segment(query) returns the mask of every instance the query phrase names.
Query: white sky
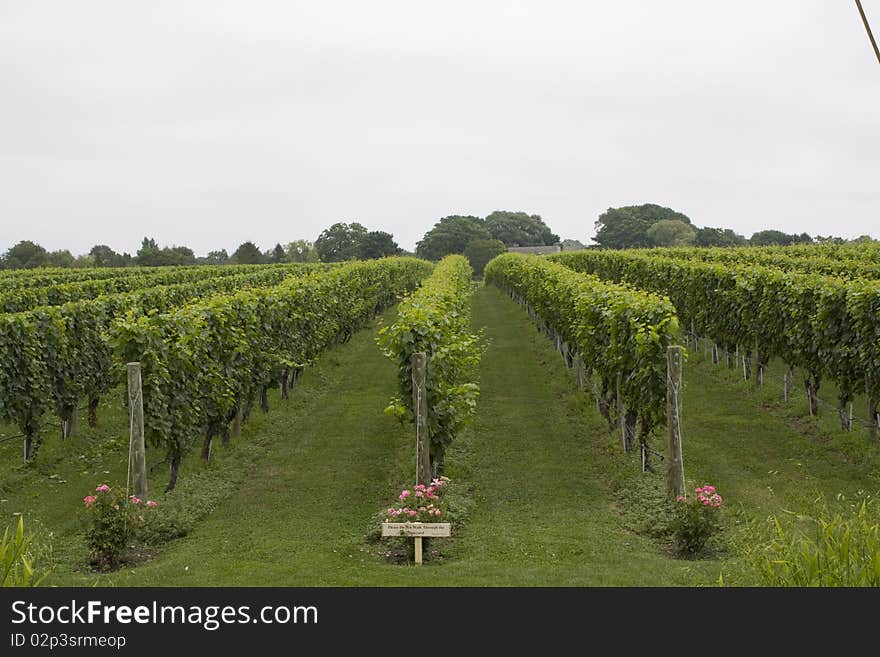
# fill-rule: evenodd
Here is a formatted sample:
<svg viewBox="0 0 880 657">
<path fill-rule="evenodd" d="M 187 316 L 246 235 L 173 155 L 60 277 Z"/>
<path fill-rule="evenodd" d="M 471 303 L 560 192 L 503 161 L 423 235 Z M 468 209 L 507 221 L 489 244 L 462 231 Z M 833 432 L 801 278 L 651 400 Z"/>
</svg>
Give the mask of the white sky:
<svg viewBox="0 0 880 657">
<path fill-rule="evenodd" d="M 408 249 L 441 217 L 453 213 L 484 215 L 497 208 L 539 213 L 560 237 L 589 240 L 596 217 L 608 207 L 653 202 L 687 213 L 696 224 L 730 227 L 746 235 L 763 228 L 847 236 L 880 231 L 880 70 L 853 2 L 848 0 L 652 0 L 359 1 L 79 0 L 0 0 L 0 252 L 23 238 L 79 254 L 99 242 L 133 254 L 145 234 L 164 244 L 185 244 L 199 254 L 253 240 L 263 249 L 299 238 L 312 239 L 335 221 L 356 221 L 391 233 Z M 876 36 L 880 37 L 880 0 L 862 0 Z"/>
</svg>

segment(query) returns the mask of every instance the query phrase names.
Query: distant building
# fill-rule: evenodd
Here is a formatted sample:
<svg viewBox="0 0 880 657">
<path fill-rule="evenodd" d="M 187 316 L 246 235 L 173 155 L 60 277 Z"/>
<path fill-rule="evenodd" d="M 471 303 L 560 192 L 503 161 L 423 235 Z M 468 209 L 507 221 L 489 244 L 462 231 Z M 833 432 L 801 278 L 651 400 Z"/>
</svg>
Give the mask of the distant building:
<svg viewBox="0 0 880 657">
<path fill-rule="evenodd" d="M 560 244 L 554 244 L 556 245 L 542 246 L 510 247 L 508 247 L 508 252 L 537 255 L 544 255 L 561 252 L 562 249 Z"/>
</svg>

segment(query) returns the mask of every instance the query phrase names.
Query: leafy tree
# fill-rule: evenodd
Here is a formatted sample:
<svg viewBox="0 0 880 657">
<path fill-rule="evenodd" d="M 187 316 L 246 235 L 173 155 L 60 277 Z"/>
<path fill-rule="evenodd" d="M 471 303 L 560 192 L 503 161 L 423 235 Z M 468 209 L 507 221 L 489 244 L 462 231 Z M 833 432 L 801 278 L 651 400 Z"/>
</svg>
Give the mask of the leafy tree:
<svg viewBox="0 0 880 657">
<path fill-rule="evenodd" d="M 104 244 L 100 244 L 92 247 L 88 255 L 92 257 L 96 267 L 123 267 L 129 265 L 132 257 L 128 254 L 120 254 L 116 252 L 110 247 Z"/>
<path fill-rule="evenodd" d="M 48 252 L 41 246 L 31 241 L 24 240 L 19 242 L 8 250 L 2 260 L 4 268 L 9 269 L 26 269 L 47 266 Z"/>
<path fill-rule="evenodd" d="M 358 252 L 359 258 L 364 260 L 381 258 L 381 257 L 397 255 L 400 251 L 399 247 L 391 234 L 383 231 L 371 231 L 364 236 L 360 243 Z"/>
<path fill-rule="evenodd" d="M 492 239 L 491 235 L 480 218 L 473 216 L 452 215 L 443 218 L 417 243 L 416 252 L 418 256 L 430 260 L 439 260 L 447 254 L 462 254 L 469 243 L 474 240 L 483 239 Z"/>
<path fill-rule="evenodd" d="M 788 234 L 778 230 L 765 230 L 754 233 L 750 239 L 750 244 L 754 246 L 773 246 L 778 245 L 782 246 L 801 243 L 810 243 L 814 240 L 807 234 L 803 233 L 799 235 L 795 234 Z"/>
<path fill-rule="evenodd" d="M 637 206 L 626 206 L 618 208 L 610 208 L 605 212 L 601 214 L 595 224 L 596 234 L 593 240 L 602 247 L 615 249 L 648 247 L 652 245 L 651 241 L 647 233 L 649 228 L 658 221 L 669 220 L 677 220 L 687 224 L 691 223 L 690 219 L 685 215 L 671 209 L 654 204 L 644 204 Z"/>
<path fill-rule="evenodd" d="M 313 243 L 307 240 L 300 239 L 287 244 L 285 248 L 287 260 L 291 262 L 305 263 L 306 262 L 319 262 L 319 257 Z"/>
<path fill-rule="evenodd" d="M 69 250 L 65 249 L 48 253 L 46 259 L 47 265 L 53 267 L 72 267 L 75 261 L 74 257 Z"/>
<path fill-rule="evenodd" d="M 227 264 L 229 260 L 229 256 L 225 248 L 220 250 L 210 251 L 204 259 L 205 264 L 214 265 L 220 265 Z"/>
<path fill-rule="evenodd" d="M 186 265 L 195 264 L 196 260 L 193 252 L 190 248 L 183 246 L 176 246 L 159 248 L 154 239 L 145 237 L 142 241 L 142 245 L 135 258 L 136 263 L 141 266 L 157 266 Z"/>
<path fill-rule="evenodd" d="M 566 239 L 561 242 L 562 250 L 565 251 L 569 251 L 582 250 L 588 248 L 583 243 L 578 240 L 572 239 Z"/>
<path fill-rule="evenodd" d="M 232 255 L 230 260 L 237 264 L 260 264 L 264 262 L 263 255 L 255 244 L 249 240 L 240 245 Z"/>
<path fill-rule="evenodd" d="M 469 261 L 474 272 L 474 275 L 479 277 L 483 275 L 483 271 L 487 263 L 492 260 L 496 256 L 506 252 L 507 248 L 503 241 L 495 239 L 488 240 L 482 239 L 472 241 L 466 246 L 464 254 Z"/>
<path fill-rule="evenodd" d="M 354 259 L 358 257 L 361 242 L 368 233 L 367 229 L 362 225 L 356 222 L 350 224 L 338 222 L 323 231 L 315 242 L 315 247 L 322 262 L 339 262 Z"/>
<path fill-rule="evenodd" d="M 653 246 L 689 246 L 694 243 L 696 236 L 696 231 L 690 224 L 677 220 L 661 220 L 651 225 L 647 231 L 647 235 Z"/>
<path fill-rule="evenodd" d="M 141 248 L 137 252 L 135 258 L 137 264 L 141 266 L 158 266 L 163 264 L 160 250 L 156 242 L 153 238 L 143 237 Z"/>
<path fill-rule="evenodd" d="M 726 229 L 709 227 L 697 228 L 696 239 L 694 245 L 702 247 L 709 247 L 718 246 L 722 247 L 743 246 L 748 244 L 748 239 L 730 229 Z"/>
<path fill-rule="evenodd" d="M 826 236 L 817 235 L 814 240 L 816 244 L 821 244 L 842 245 L 847 243 L 847 240 L 844 238 L 830 235 L 826 237 Z"/>
<path fill-rule="evenodd" d="M 281 263 L 286 261 L 286 253 L 284 249 L 280 243 L 276 243 L 276 244 L 272 251 L 270 256 L 269 261 L 273 263 Z"/>
<path fill-rule="evenodd" d="M 94 257 L 88 254 L 84 254 L 76 257 L 74 261 L 72 266 L 75 268 L 91 268 L 96 267 Z"/>
<path fill-rule="evenodd" d="M 173 246 L 170 248 L 167 247 L 162 249 L 163 256 L 168 261 L 167 264 L 174 265 L 190 265 L 195 264 L 196 260 L 194 252 L 189 247 L 181 246 Z"/>
<path fill-rule="evenodd" d="M 496 211 L 485 217 L 484 225 L 494 239 L 501 240 L 506 246 L 535 246 L 550 245 L 558 243 L 559 239 L 543 221 L 539 215 L 529 215 L 524 212 Z"/>
</svg>

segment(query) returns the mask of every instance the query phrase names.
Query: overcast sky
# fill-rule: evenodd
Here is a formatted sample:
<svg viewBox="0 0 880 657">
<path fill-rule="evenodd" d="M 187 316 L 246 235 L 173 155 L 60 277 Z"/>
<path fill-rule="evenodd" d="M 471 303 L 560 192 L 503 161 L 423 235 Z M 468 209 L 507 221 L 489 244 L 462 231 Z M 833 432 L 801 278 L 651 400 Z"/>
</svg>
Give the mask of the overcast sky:
<svg viewBox="0 0 880 657">
<path fill-rule="evenodd" d="M 101 242 L 133 254 L 145 234 L 164 244 L 187 244 L 199 254 L 253 240 L 263 249 L 299 238 L 313 239 L 334 221 L 355 221 L 390 232 L 409 250 L 442 215 L 487 214 L 496 208 L 539 213 L 560 237 L 588 241 L 596 217 L 608 207 L 653 202 L 684 212 L 698 225 L 725 226 L 747 235 L 764 228 L 852 237 L 880 231 L 880 70 L 852 0 L 675 0 L 405 1 L 119 0 L 0 0 L 0 252 L 23 238 L 78 254 Z M 880 0 L 862 0 L 876 35 L 880 36 Z"/>
</svg>

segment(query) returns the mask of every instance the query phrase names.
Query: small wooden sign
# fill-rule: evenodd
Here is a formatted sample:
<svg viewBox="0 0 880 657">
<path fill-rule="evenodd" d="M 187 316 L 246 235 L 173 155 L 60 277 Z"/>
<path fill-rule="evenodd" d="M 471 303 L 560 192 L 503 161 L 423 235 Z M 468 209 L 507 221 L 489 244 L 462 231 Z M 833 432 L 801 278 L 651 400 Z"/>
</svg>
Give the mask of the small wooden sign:
<svg viewBox="0 0 880 657">
<path fill-rule="evenodd" d="M 382 536 L 431 537 L 449 537 L 451 534 L 451 523 L 429 523 L 414 522 L 410 523 L 382 523 Z"/>
<path fill-rule="evenodd" d="M 449 537 L 451 534 L 451 523 L 423 523 L 419 522 L 405 523 L 382 523 L 382 537 L 395 536 L 413 537 L 414 541 L 414 555 L 416 564 L 421 565 L 423 561 L 423 546 L 422 542 L 424 537 Z"/>
</svg>

